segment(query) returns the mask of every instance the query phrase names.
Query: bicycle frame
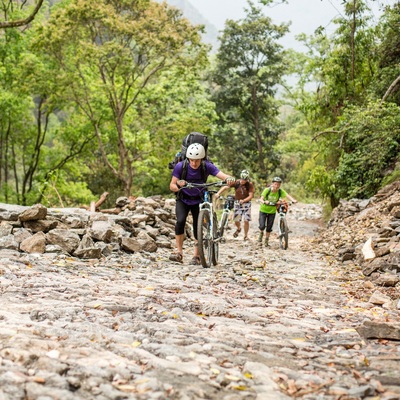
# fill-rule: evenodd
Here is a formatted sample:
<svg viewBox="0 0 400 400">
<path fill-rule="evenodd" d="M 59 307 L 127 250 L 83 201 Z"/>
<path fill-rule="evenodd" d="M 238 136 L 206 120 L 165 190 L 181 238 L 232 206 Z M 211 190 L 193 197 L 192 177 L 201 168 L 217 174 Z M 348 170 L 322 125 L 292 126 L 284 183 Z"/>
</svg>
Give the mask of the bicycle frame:
<svg viewBox="0 0 400 400">
<path fill-rule="evenodd" d="M 218 232 L 219 240 L 223 241 L 225 240 L 223 237 L 226 226 L 227 228 L 229 217 L 229 213 L 230 215 L 231 210 L 229 207 L 229 203 L 227 202 L 227 198 L 221 197 L 220 196 L 220 200 L 225 200 L 223 211 L 221 215 L 218 227 Z"/>
<path fill-rule="evenodd" d="M 278 207 L 278 213 L 279 217 L 278 222 L 278 226 L 279 238 L 280 248 L 286 250 L 288 247 L 288 236 L 289 230 L 286 218 L 286 211 L 283 203 L 281 203 Z"/>
<path fill-rule="evenodd" d="M 212 201 L 213 194 L 217 192 L 208 189 L 209 186 L 222 186 L 227 183 L 221 182 L 214 182 L 210 183 L 199 184 L 193 183 L 187 183 L 186 188 L 202 188 L 206 189 L 202 192 L 203 200 L 199 206 L 199 216 L 197 230 L 197 235 L 199 250 L 199 254 L 202 265 L 206 268 L 210 267 L 212 262 L 213 265 L 217 265 L 218 261 L 219 247 L 218 247 L 220 240 L 217 218 Z"/>
<path fill-rule="evenodd" d="M 200 212 L 205 209 L 207 209 L 210 211 L 210 215 L 213 216 L 215 215 L 214 207 L 212 202 L 213 192 L 210 192 L 206 187 L 206 189 L 203 193 L 203 201 L 199 206 L 199 210 Z M 210 225 L 211 223 L 211 237 L 214 241 L 216 238 L 214 234 L 214 218 L 211 218 Z"/>
</svg>

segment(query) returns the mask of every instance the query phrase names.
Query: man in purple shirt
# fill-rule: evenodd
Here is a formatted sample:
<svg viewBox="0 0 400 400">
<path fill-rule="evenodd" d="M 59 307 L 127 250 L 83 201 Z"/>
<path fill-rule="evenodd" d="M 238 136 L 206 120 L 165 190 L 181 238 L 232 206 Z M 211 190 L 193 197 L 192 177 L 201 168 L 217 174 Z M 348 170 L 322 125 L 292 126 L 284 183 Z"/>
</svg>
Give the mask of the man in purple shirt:
<svg viewBox="0 0 400 400">
<path fill-rule="evenodd" d="M 179 162 L 175 167 L 172 173 L 172 178 L 170 184 L 170 190 L 174 192 L 179 192 L 176 203 L 176 223 L 175 228 L 176 252 L 170 256 L 170 260 L 179 262 L 183 262 L 183 246 L 186 220 L 190 211 L 193 218 L 193 231 L 196 242 L 194 249 L 194 255 L 190 264 L 196 265 L 200 265 L 200 259 L 198 254 L 197 237 L 197 224 L 199 213 L 199 205 L 202 201 L 202 190 L 199 188 L 185 188 L 186 182 L 195 183 L 206 183 L 208 176 L 212 175 L 222 180 L 226 180 L 229 182 L 236 180 L 219 170 L 213 163 L 207 160 L 202 161 L 205 157 L 205 150 L 202 144 L 194 143 L 187 148 L 186 156 L 188 160 L 186 178 L 181 179 L 185 161 Z"/>
</svg>

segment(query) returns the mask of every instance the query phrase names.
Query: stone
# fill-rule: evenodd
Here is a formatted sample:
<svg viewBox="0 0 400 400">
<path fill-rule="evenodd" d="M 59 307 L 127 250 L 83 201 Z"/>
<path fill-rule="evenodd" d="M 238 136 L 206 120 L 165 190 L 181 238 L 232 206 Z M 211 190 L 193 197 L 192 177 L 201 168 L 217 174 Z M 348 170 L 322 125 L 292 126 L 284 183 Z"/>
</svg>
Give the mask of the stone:
<svg viewBox="0 0 400 400">
<path fill-rule="evenodd" d="M 362 249 L 362 253 L 364 258 L 364 260 L 370 260 L 374 258 L 375 258 L 375 253 L 373 247 L 372 240 L 370 237 L 365 243 Z"/>
<path fill-rule="evenodd" d="M 75 234 L 69 230 L 61 229 L 55 229 L 50 231 L 46 235 L 46 239 L 48 244 L 57 245 L 61 247 L 65 251 L 70 254 L 71 254 L 78 248 L 80 241 L 79 235 Z"/>
<path fill-rule="evenodd" d="M 33 235 L 23 240 L 20 244 L 20 250 L 21 250 L 28 253 L 44 253 L 46 249 L 46 235 L 42 232 L 38 232 Z"/>
<path fill-rule="evenodd" d="M 113 236 L 113 225 L 107 220 L 95 220 L 97 221 L 93 221 L 91 226 L 89 230 L 88 229 L 89 234 L 93 239 L 107 243 L 111 242 L 110 241 Z"/>
<path fill-rule="evenodd" d="M 54 220 L 30 220 L 23 222 L 23 227 L 35 233 L 38 232 L 43 232 L 45 233 L 53 229 L 57 228 L 59 224 L 58 221 Z"/>
<path fill-rule="evenodd" d="M 12 234 L 13 232 L 13 227 L 10 223 L 3 221 L 0 224 L 0 237 L 4 237 Z"/>
<path fill-rule="evenodd" d="M 369 321 L 365 321 L 362 325 L 356 328 L 357 332 L 364 338 L 369 339 L 383 339 L 400 340 L 400 324 L 396 323 L 375 322 Z"/>
<path fill-rule="evenodd" d="M 390 302 L 390 297 L 387 296 L 383 294 L 378 290 L 376 290 L 372 295 L 369 300 L 370 303 L 380 305 Z"/>
<path fill-rule="evenodd" d="M 47 214 L 47 208 L 40 204 L 36 204 L 22 212 L 19 216 L 19 220 L 22 222 L 34 220 L 41 220 L 46 218 Z"/>
</svg>

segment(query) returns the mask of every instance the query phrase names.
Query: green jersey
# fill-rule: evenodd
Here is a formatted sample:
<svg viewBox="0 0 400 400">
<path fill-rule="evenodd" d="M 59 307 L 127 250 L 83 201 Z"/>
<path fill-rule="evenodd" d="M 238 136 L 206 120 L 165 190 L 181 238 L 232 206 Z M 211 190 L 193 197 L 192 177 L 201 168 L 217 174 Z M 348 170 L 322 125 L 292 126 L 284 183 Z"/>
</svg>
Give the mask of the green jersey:
<svg viewBox="0 0 400 400">
<path fill-rule="evenodd" d="M 275 214 L 276 212 L 276 205 L 275 205 L 278 201 L 279 199 L 283 199 L 287 197 L 287 192 L 280 188 L 275 192 L 272 191 L 270 187 L 266 187 L 263 191 L 261 195 L 264 201 L 266 201 L 274 203 L 274 205 L 271 205 L 261 204 L 260 208 L 260 212 L 268 214 Z"/>
</svg>

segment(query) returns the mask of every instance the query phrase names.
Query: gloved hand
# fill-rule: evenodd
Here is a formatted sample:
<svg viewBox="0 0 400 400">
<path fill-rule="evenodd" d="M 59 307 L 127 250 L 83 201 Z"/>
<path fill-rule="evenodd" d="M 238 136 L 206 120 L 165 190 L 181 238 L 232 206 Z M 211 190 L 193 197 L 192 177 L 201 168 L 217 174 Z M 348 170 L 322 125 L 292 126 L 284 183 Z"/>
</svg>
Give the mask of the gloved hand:
<svg viewBox="0 0 400 400">
<path fill-rule="evenodd" d="M 177 183 L 178 187 L 182 188 L 182 187 L 186 186 L 186 183 L 188 183 L 184 180 L 178 180 Z"/>
<path fill-rule="evenodd" d="M 227 184 L 231 184 L 235 182 L 237 180 L 233 177 L 227 177 L 229 178 L 225 178 L 227 179 L 225 180 Z"/>
</svg>

